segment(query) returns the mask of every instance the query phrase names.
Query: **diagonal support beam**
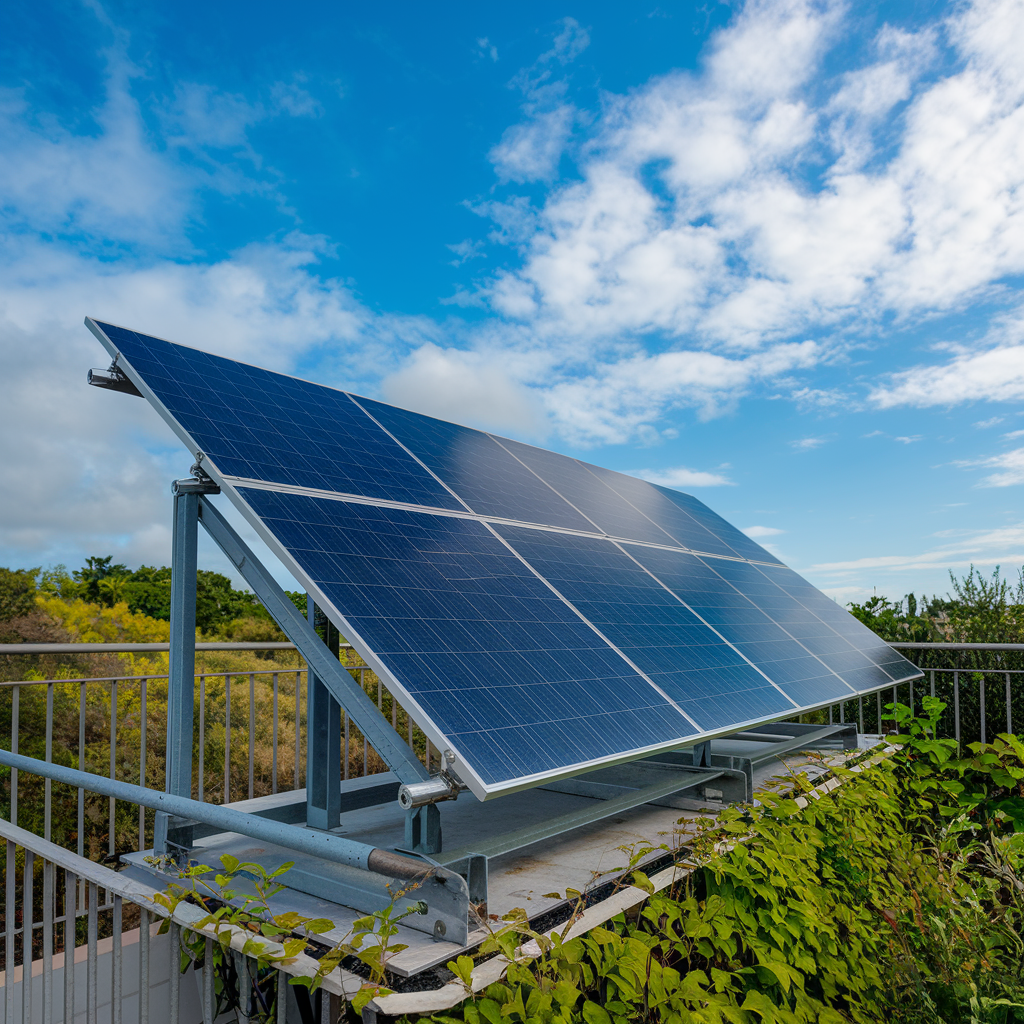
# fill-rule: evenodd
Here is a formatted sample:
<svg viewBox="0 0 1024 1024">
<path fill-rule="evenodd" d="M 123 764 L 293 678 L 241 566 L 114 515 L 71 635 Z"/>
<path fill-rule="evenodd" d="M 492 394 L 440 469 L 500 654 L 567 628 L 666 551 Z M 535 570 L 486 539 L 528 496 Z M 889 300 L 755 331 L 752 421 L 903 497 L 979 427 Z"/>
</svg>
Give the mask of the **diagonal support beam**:
<svg viewBox="0 0 1024 1024">
<path fill-rule="evenodd" d="M 408 745 L 389 724 L 360 686 L 332 654 L 275 580 L 216 508 L 204 497 L 200 497 L 199 519 L 210 536 L 242 576 L 305 660 L 310 671 L 316 675 L 346 712 L 357 724 L 365 737 L 402 783 L 426 780 L 430 775 Z"/>
</svg>

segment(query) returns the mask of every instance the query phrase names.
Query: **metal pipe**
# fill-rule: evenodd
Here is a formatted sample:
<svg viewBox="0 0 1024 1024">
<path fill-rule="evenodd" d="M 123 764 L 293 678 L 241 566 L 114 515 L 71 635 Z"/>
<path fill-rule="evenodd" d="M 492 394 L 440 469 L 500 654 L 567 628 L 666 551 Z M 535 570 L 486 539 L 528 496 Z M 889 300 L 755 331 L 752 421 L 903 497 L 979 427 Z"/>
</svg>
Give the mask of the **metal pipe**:
<svg viewBox="0 0 1024 1024">
<path fill-rule="evenodd" d="M 325 860 L 405 878 L 419 877 L 429 868 L 421 861 L 332 834 L 312 831 L 224 807 L 152 790 L 54 764 L 49 764 L 0 749 L 0 764 L 50 778 L 71 786 L 80 786 L 94 792 L 207 824 L 227 832 L 237 832 L 262 841 L 319 857 Z M 387 871 L 380 870 L 386 863 Z"/>
<path fill-rule="evenodd" d="M 128 643 L 80 642 L 76 643 L 16 643 L 0 644 L 0 655 L 65 654 L 115 653 L 151 653 L 170 652 L 171 643 Z M 296 650 L 296 646 L 290 642 L 194 642 L 195 651 L 255 651 Z M 339 646 L 351 650 L 351 645 L 346 643 Z"/>
</svg>

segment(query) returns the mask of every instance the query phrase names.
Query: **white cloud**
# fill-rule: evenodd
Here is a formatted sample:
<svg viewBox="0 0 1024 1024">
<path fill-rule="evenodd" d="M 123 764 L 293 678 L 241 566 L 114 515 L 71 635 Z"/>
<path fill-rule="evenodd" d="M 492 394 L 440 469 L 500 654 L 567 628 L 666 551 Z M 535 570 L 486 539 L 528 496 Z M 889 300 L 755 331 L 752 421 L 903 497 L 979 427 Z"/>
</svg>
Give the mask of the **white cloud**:
<svg viewBox="0 0 1024 1024">
<path fill-rule="evenodd" d="M 656 484 L 677 489 L 692 487 L 704 487 L 730 485 L 734 483 L 722 474 L 705 471 L 693 470 L 682 466 L 673 468 L 661 470 L 634 470 L 631 474 Z"/>
<path fill-rule="evenodd" d="M 998 296 L 997 285 L 1024 269 L 1024 71 L 1014 46 L 1024 33 L 1024 9 L 1018 0 L 980 0 L 912 33 L 883 25 L 868 56 L 833 78 L 821 71 L 849 30 L 849 9 L 838 3 L 752 1 L 715 37 L 702 70 L 664 75 L 624 96 L 608 95 L 584 142 L 574 141 L 578 175 L 534 206 L 521 197 L 477 207 L 499 226 L 491 239 L 517 246 L 522 259 L 481 284 L 476 298 L 545 341 L 552 365 L 587 383 L 568 385 L 578 403 L 591 394 L 598 409 L 578 404 L 568 421 L 603 423 L 611 383 L 601 379 L 608 361 L 653 358 L 647 348 L 734 356 L 810 335 L 818 341 L 814 364 L 866 336 L 878 338 L 878 323 L 887 318 L 903 323 Z M 994 355 L 963 350 L 950 367 L 901 375 L 873 390 L 875 405 L 942 404 L 967 397 L 1024 396 L 1024 356 L 1007 344 Z M 506 134 L 499 170 L 506 178 L 550 175 L 560 146 L 556 101 L 548 100 L 546 129 L 532 114 Z M 791 383 L 795 400 L 824 408 L 852 403 L 842 392 Z M 649 435 L 659 412 L 678 399 L 652 397 L 635 428 Z M 548 62 L 522 73 L 529 89 L 551 88 Z M 729 395 L 691 403 L 707 415 L 732 407 Z"/>
<path fill-rule="evenodd" d="M 973 351 L 961 349 L 948 362 L 933 366 L 921 366 L 894 374 L 885 383 L 875 387 L 869 395 L 869 400 L 881 408 L 948 406 L 970 401 L 1017 401 L 1024 397 L 1024 344 L 1002 344 Z M 1015 321 L 1012 334 L 1021 333 L 1024 321 Z M 997 334 L 1006 336 L 1007 328 L 1001 325 Z"/>
<path fill-rule="evenodd" d="M 827 443 L 829 439 L 826 437 L 818 437 L 810 436 L 790 442 L 790 446 L 798 451 L 806 451 L 813 450 Z"/>
<path fill-rule="evenodd" d="M 743 528 L 742 532 L 752 539 L 760 539 L 779 535 L 785 533 L 782 529 L 771 527 L 756 525 L 747 528 Z"/>
<path fill-rule="evenodd" d="M 572 17 L 562 19 L 561 30 L 553 39 L 552 47 L 540 56 L 534 64 L 519 71 L 509 85 L 523 92 L 525 99 L 522 109 L 526 117 L 524 121 L 509 127 L 488 155 L 500 179 L 515 182 L 550 181 L 556 176 L 560 160 L 577 116 L 576 107 L 564 100 L 567 82 L 554 76 L 555 67 L 569 65 L 589 44 L 589 34 Z"/>
<path fill-rule="evenodd" d="M 550 110 L 539 112 L 525 122 L 511 127 L 505 131 L 500 142 L 490 151 L 489 158 L 503 181 L 527 182 L 552 179 L 556 175 L 560 158 L 572 128 L 576 112 L 571 104 L 560 104 Z"/>
<path fill-rule="evenodd" d="M 1017 565 L 1024 563 L 1024 522 L 1006 527 L 970 534 L 954 543 L 912 555 L 879 555 L 844 561 L 817 564 L 811 567 L 811 571 L 847 575 L 854 574 L 870 569 L 884 569 L 900 572 L 934 569 L 943 570 L 965 568 L 970 566 Z"/>
<path fill-rule="evenodd" d="M 441 347 L 431 341 L 416 349 L 401 367 L 384 379 L 381 390 L 385 401 L 430 415 L 488 429 L 514 433 L 520 436 L 535 437 L 543 433 L 547 426 L 543 410 L 536 395 L 517 381 L 501 363 L 476 353 Z"/>
<path fill-rule="evenodd" d="M 1024 448 L 1019 448 L 991 457 L 974 461 L 966 461 L 958 463 L 961 467 L 981 467 L 1000 470 L 985 477 L 980 481 L 979 486 L 986 487 L 1005 487 L 1024 483 Z"/>
</svg>

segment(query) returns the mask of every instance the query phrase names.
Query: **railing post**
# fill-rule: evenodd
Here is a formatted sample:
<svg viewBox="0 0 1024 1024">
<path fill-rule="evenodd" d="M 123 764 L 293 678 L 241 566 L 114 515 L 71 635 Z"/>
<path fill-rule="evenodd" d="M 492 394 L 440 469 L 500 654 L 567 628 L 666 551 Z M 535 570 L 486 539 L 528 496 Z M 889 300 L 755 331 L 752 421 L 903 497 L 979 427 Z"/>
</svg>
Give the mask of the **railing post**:
<svg viewBox="0 0 1024 1024">
<path fill-rule="evenodd" d="M 310 668 L 307 673 L 307 760 L 306 764 L 307 826 L 328 830 L 340 825 L 341 794 L 338 773 L 341 757 L 341 738 L 340 705 L 323 683 Z M 340 637 L 335 627 L 325 618 L 325 642 L 336 659 L 340 650 Z M 317 609 L 312 597 L 307 597 L 307 618 L 315 630 Z"/>
</svg>

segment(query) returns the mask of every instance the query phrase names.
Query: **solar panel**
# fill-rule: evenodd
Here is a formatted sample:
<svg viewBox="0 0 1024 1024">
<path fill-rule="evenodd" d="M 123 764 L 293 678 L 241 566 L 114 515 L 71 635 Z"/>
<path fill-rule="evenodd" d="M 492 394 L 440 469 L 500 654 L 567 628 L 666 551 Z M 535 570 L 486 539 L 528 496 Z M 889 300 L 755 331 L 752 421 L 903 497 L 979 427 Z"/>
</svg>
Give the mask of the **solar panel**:
<svg viewBox="0 0 1024 1024">
<path fill-rule="evenodd" d="M 841 608 L 694 497 L 541 449 L 89 319 L 87 323 L 123 370 L 258 531 L 437 746 L 454 750 L 463 779 L 480 799 L 841 701 L 920 675 L 917 669 Z"/>
</svg>

